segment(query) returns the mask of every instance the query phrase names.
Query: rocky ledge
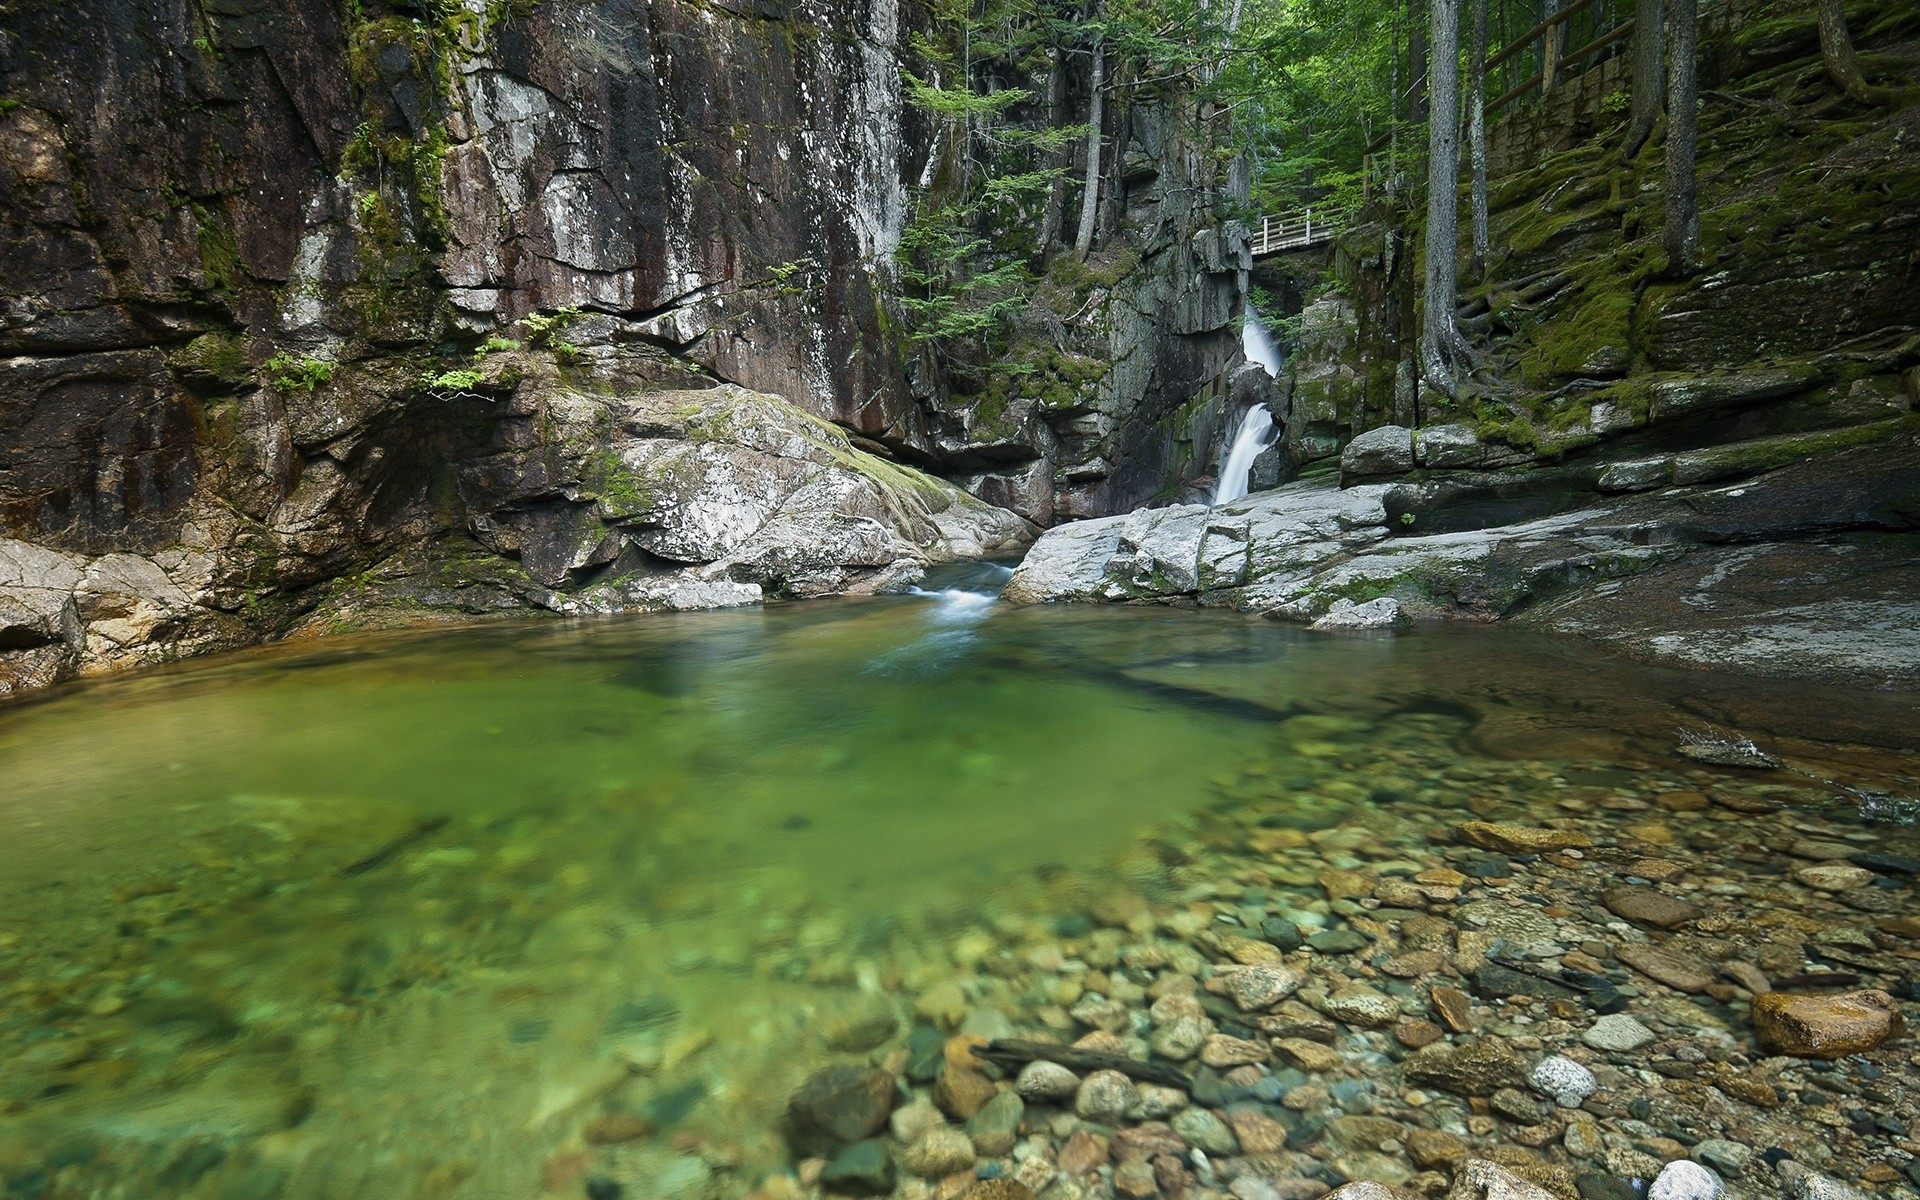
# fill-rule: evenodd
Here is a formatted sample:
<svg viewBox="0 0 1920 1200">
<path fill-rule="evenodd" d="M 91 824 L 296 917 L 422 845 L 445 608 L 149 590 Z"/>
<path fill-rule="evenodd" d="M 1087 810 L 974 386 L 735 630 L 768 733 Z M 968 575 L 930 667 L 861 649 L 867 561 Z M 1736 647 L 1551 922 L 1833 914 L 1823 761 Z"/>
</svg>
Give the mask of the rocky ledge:
<svg viewBox="0 0 1920 1200">
<path fill-rule="evenodd" d="M 1912 585 L 1920 548 L 1920 433 L 1912 416 L 1893 419 L 1834 448 L 1799 447 L 1784 466 L 1764 456 L 1684 463 L 1597 461 L 1515 471 L 1434 471 L 1389 482 L 1338 482 L 1330 475 L 1304 479 L 1226 506 L 1178 505 L 1059 527 L 1043 535 L 1005 590 L 1009 600 L 1179 603 L 1228 607 L 1333 629 L 1378 627 L 1431 618 L 1513 619 L 1598 640 L 1641 657 L 1791 677 L 1825 677 L 1896 686 L 1920 681 L 1920 602 Z"/>
<path fill-rule="evenodd" d="M 253 521 L 211 500 L 187 522 L 177 544 L 149 553 L 91 555 L 0 537 L 0 696 L 83 674 L 155 662 L 299 631 L 329 631 L 506 610 L 569 614 L 721 607 L 775 598 L 875 592 L 906 586 L 930 563 L 1008 554 L 1028 545 L 1036 531 L 1023 518 L 859 446 L 844 430 L 775 396 L 728 385 L 669 388 L 617 352 L 563 366 L 536 354 L 494 354 L 454 388 L 428 389 L 415 403 L 441 405 L 442 442 L 423 451 L 443 461 L 393 486 L 408 489 L 397 518 L 385 512 L 387 555 L 333 578 L 335 556 L 364 538 L 384 497 L 360 495 L 326 459 L 311 467 L 295 492 Z M 346 409 L 392 382 L 356 379 L 349 367 L 324 396 L 296 397 L 316 409 Z"/>
</svg>

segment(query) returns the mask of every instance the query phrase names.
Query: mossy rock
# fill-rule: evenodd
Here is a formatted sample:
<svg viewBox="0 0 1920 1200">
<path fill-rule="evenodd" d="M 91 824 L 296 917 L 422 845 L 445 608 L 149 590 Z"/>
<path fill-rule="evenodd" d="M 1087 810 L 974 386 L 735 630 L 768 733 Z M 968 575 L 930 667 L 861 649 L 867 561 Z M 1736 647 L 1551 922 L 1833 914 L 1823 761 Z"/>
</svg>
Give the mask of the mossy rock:
<svg viewBox="0 0 1920 1200">
<path fill-rule="evenodd" d="M 204 392 L 222 393 L 241 390 L 253 381 L 253 368 L 249 358 L 245 339 L 237 333 L 221 331 L 202 334 L 168 357 L 168 365 L 188 386 Z"/>
</svg>

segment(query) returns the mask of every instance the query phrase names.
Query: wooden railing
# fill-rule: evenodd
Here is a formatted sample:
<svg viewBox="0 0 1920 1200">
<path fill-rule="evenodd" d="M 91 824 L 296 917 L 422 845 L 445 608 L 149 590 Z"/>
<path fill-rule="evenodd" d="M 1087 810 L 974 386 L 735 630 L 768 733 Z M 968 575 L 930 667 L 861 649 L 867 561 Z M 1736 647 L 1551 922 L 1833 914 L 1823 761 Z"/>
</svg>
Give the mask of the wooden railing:
<svg viewBox="0 0 1920 1200">
<path fill-rule="evenodd" d="M 1311 209 L 1300 214 L 1262 216 L 1251 231 L 1250 248 L 1253 257 L 1260 258 L 1287 251 L 1315 246 L 1332 240 L 1338 232 L 1337 227 L 1323 218 L 1316 219 Z"/>
</svg>

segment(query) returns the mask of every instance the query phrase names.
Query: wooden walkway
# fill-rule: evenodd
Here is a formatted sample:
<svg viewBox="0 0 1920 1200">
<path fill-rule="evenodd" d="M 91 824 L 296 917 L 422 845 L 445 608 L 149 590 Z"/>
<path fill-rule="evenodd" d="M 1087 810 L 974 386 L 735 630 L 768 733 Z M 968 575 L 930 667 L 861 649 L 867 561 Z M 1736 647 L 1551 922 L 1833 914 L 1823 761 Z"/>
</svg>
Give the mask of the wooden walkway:
<svg viewBox="0 0 1920 1200">
<path fill-rule="evenodd" d="M 1250 247 L 1253 258 L 1260 259 L 1284 252 L 1308 248 L 1332 241 L 1339 231 L 1336 225 L 1323 219 L 1317 221 L 1310 209 L 1301 214 L 1264 216 L 1251 228 Z"/>
</svg>

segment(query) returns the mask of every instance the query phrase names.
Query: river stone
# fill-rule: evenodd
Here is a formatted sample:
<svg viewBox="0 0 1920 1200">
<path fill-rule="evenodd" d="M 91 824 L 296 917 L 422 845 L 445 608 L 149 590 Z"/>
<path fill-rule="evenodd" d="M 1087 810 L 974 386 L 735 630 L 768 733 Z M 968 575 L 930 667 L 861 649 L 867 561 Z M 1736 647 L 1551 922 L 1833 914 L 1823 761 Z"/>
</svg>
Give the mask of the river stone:
<svg viewBox="0 0 1920 1200">
<path fill-rule="evenodd" d="M 1408 1080 L 1464 1096 L 1486 1096 L 1503 1087 L 1518 1087 L 1526 1081 L 1526 1071 L 1523 1063 L 1504 1043 L 1490 1039 L 1475 1038 L 1449 1043 L 1435 1043 L 1413 1053 L 1403 1062 L 1403 1073 Z"/>
<path fill-rule="evenodd" d="M 1232 1130 L 1242 1153 L 1250 1155 L 1276 1153 L 1285 1148 L 1288 1134 L 1285 1125 L 1253 1107 L 1227 1113 L 1225 1119 Z"/>
<path fill-rule="evenodd" d="M 827 1162 L 820 1175 L 820 1182 L 826 1189 L 837 1194 L 858 1195 L 883 1195 L 892 1192 L 896 1182 L 895 1165 L 885 1143 L 876 1139 L 858 1141 L 842 1150 Z"/>
<path fill-rule="evenodd" d="M 1024 1066 L 1015 1080 L 1015 1088 L 1018 1094 L 1030 1101 L 1041 1103 L 1057 1103 L 1073 1098 L 1080 1085 L 1080 1079 L 1073 1071 L 1059 1064 L 1043 1060 L 1034 1060 Z"/>
<path fill-rule="evenodd" d="M 1526 995 L 1541 999 L 1571 1000 L 1580 994 L 1575 989 L 1489 961 L 1477 967 L 1472 971 L 1472 981 L 1475 993 L 1487 998 L 1499 998 L 1517 995 Z"/>
<path fill-rule="evenodd" d="M 1644 886 L 1622 885 L 1606 890 L 1601 898 L 1605 907 L 1622 918 L 1640 924 L 1664 930 L 1671 930 L 1696 920 L 1705 915 L 1703 910 L 1688 902 Z"/>
<path fill-rule="evenodd" d="M 1411 1193 L 1384 1183 L 1372 1180 L 1361 1180 L 1344 1184 L 1323 1195 L 1320 1200 L 1410 1200 Z"/>
<path fill-rule="evenodd" d="M 1323 1072 L 1336 1070 L 1343 1064 L 1342 1056 L 1332 1048 L 1305 1038 L 1283 1038 L 1274 1042 L 1275 1049 L 1284 1060 L 1301 1071 L 1312 1072 Z"/>
<path fill-rule="evenodd" d="M 1592 845 L 1591 839 L 1583 833 L 1484 821 L 1468 821 L 1456 827 L 1456 833 L 1471 845 L 1505 854 L 1536 854 L 1571 848 L 1584 848 Z"/>
<path fill-rule="evenodd" d="M 1194 1057 L 1215 1031 L 1214 1023 L 1206 1017 L 1182 1014 L 1156 1028 L 1149 1039 L 1149 1044 L 1154 1053 L 1178 1063 Z"/>
<path fill-rule="evenodd" d="M 1753 1148 L 1738 1142 L 1717 1138 L 1704 1140 L 1692 1146 L 1691 1156 L 1722 1176 L 1740 1176 L 1755 1156 Z"/>
<path fill-rule="evenodd" d="M 1102 1124 L 1113 1125 L 1125 1120 L 1137 1103 L 1137 1096 L 1133 1082 L 1125 1075 L 1115 1070 L 1100 1070 L 1088 1075 L 1081 1084 L 1074 1099 L 1074 1112 L 1083 1119 Z"/>
<path fill-rule="evenodd" d="M 1282 964 L 1267 964 L 1248 967 L 1226 976 L 1222 983 L 1228 994 L 1243 1012 L 1262 1011 L 1270 1008 L 1297 990 L 1304 981 L 1300 971 Z"/>
<path fill-rule="evenodd" d="M 1208 1038 L 1200 1053 L 1201 1060 L 1206 1066 L 1222 1069 L 1245 1065 L 1265 1063 L 1271 1060 L 1271 1052 L 1265 1043 L 1215 1033 Z"/>
<path fill-rule="evenodd" d="M 1915 876 L 1920 874 L 1920 858 L 1892 853 L 1871 852 L 1852 854 L 1849 860 L 1855 865 L 1885 874 Z"/>
<path fill-rule="evenodd" d="M 1596 1091 L 1597 1084 L 1593 1073 L 1584 1066 L 1563 1056 L 1555 1055 L 1544 1059 L 1529 1073 L 1528 1081 L 1535 1090 L 1551 1098 L 1562 1108 L 1577 1108 Z"/>
<path fill-rule="evenodd" d="M 1453 914 L 1455 921 L 1464 928 L 1481 930 L 1495 935 L 1507 942 L 1512 949 L 1524 953 L 1559 947 L 1560 931 L 1556 922 L 1530 906 L 1497 900 L 1484 900 L 1461 905 Z"/>
<path fill-rule="evenodd" d="M 1712 1171 L 1697 1163 L 1683 1158 L 1667 1164 L 1653 1181 L 1648 1192 L 1648 1200 L 1714 1200 L 1720 1190 L 1720 1180 Z"/>
<path fill-rule="evenodd" d="M 1351 927 L 1319 931 L 1306 939 L 1306 946 L 1319 954 L 1335 954 L 1350 953 L 1364 949 L 1370 944 L 1366 936 Z"/>
<path fill-rule="evenodd" d="M 1624 1014 L 1610 1014 L 1599 1018 L 1580 1037 L 1587 1046 L 1600 1050 L 1623 1053 L 1633 1051 L 1655 1040 L 1655 1035 L 1634 1017 Z"/>
<path fill-rule="evenodd" d="M 1695 994 L 1704 992 L 1714 981 L 1713 974 L 1694 960 L 1660 948 L 1648 945 L 1633 944 L 1618 947 L 1614 953 L 1618 960 L 1644 975 L 1677 990 Z"/>
<path fill-rule="evenodd" d="M 1904 1024 L 1897 1004 L 1888 993 L 1878 990 L 1864 990 L 1834 995 L 1791 995 L 1775 992 L 1753 997 L 1752 1015 L 1761 1046 L 1770 1053 L 1805 1058 L 1835 1059 L 1872 1049 L 1896 1034 Z"/>
<path fill-rule="evenodd" d="M 850 1144 L 871 1137 L 885 1126 L 892 1107 L 895 1088 L 894 1078 L 888 1071 L 845 1065 L 826 1067 L 808 1078 L 790 1100 L 787 1116 L 787 1136 L 796 1151 L 804 1156 L 829 1155 Z"/>
<path fill-rule="evenodd" d="M 1191 1146 L 1210 1154 L 1227 1156 L 1239 1154 L 1240 1147 L 1231 1129 L 1210 1109 L 1191 1107 L 1175 1115 L 1170 1122 L 1172 1129 Z"/>
<path fill-rule="evenodd" d="M 949 1127 L 940 1127 L 929 1130 L 902 1152 L 900 1164 L 909 1174 L 928 1179 L 940 1178 L 972 1168 L 976 1159 L 973 1142 L 964 1131 Z"/>
<path fill-rule="evenodd" d="M 965 1129 L 979 1155 L 986 1157 L 1002 1157 L 1011 1153 L 1016 1142 L 1018 1129 L 1024 1113 L 1024 1104 L 1017 1092 L 1007 1091 L 997 1095 L 977 1112 L 966 1124 Z"/>
<path fill-rule="evenodd" d="M 1496 1090 L 1488 1099 L 1489 1107 L 1497 1114 L 1517 1123 L 1525 1125 L 1539 1125 L 1548 1120 L 1553 1111 L 1552 1107 L 1544 1104 L 1516 1088 L 1507 1087 Z"/>
<path fill-rule="evenodd" d="M 1326 1014 L 1346 1023 L 1363 1028 L 1377 1028 L 1392 1024 L 1402 1016 L 1397 1001 L 1373 989 L 1358 985 L 1349 985 L 1334 989 L 1318 1007 Z"/>
<path fill-rule="evenodd" d="M 1386 425 L 1361 433 L 1350 442 L 1342 453 L 1340 467 L 1342 476 L 1378 476 L 1404 473 L 1412 469 L 1414 462 L 1414 435 L 1412 429 L 1397 425 Z"/>
<path fill-rule="evenodd" d="M 1446 1195 L 1446 1200 L 1558 1200 L 1553 1193 L 1530 1182 L 1494 1163 L 1483 1159 L 1466 1159 L 1455 1173 L 1452 1185 Z"/>
<path fill-rule="evenodd" d="M 1777 1164 L 1776 1169 L 1788 1196 L 1795 1200 L 1868 1200 L 1866 1192 L 1819 1173 L 1792 1159 L 1784 1159 Z"/>
<path fill-rule="evenodd" d="M 1793 872 L 1796 881 L 1808 887 L 1826 891 L 1843 891 L 1866 886 L 1874 880 L 1873 872 L 1857 866 L 1834 864 L 1822 864 L 1799 868 Z"/>
</svg>

